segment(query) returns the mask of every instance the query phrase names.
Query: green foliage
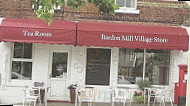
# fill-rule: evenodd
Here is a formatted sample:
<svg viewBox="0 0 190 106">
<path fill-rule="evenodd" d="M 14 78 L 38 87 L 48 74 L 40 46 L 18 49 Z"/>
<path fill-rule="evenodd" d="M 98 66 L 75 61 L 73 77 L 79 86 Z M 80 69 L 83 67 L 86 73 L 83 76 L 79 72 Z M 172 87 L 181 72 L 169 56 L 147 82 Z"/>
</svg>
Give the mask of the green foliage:
<svg viewBox="0 0 190 106">
<path fill-rule="evenodd" d="M 37 15 L 37 17 L 42 19 L 47 23 L 49 24 L 47 25 L 50 25 L 52 21 L 52 17 L 55 9 L 55 7 L 62 6 L 64 5 L 64 0 L 32 0 L 32 2 L 34 6 L 34 11 Z"/>
<path fill-rule="evenodd" d="M 162 65 L 163 64 L 168 65 L 170 62 L 170 53 L 167 51 L 163 51 L 165 52 L 155 53 L 154 58 L 154 64 L 157 65 Z"/>
<path fill-rule="evenodd" d="M 143 93 L 142 92 L 138 92 L 136 90 L 134 93 L 134 97 L 138 103 L 143 103 L 144 101 Z"/>
<path fill-rule="evenodd" d="M 92 3 L 96 5 L 97 7 L 98 5 L 98 12 L 101 13 L 108 15 L 108 14 L 112 14 L 112 15 L 116 12 L 114 10 L 119 8 L 116 4 L 115 6 L 115 1 L 113 0 L 88 0 L 89 3 Z"/>
<path fill-rule="evenodd" d="M 53 15 L 54 14 L 54 10 L 59 6 L 61 7 L 65 5 L 65 0 L 32 0 L 32 2 L 34 6 L 34 11 L 37 15 L 37 17 L 42 19 L 49 25 L 51 24 Z M 119 8 L 117 7 L 119 6 L 115 5 L 114 0 L 88 0 L 88 2 L 95 4 L 98 8 L 98 12 L 104 14 L 114 14 L 114 10 Z M 86 3 L 85 2 L 84 0 L 68 0 L 66 4 L 71 7 L 75 9 L 75 10 L 79 10 L 82 5 Z"/>
<path fill-rule="evenodd" d="M 141 87 L 142 91 L 145 87 L 150 87 L 151 84 L 152 83 L 146 80 L 142 81 L 144 80 L 139 81 L 137 82 L 140 89 Z"/>
<path fill-rule="evenodd" d="M 102 0 L 102 1 L 99 5 L 99 10 L 98 8 L 99 13 L 110 14 L 114 14 L 114 12 L 115 8 L 114 10 L 115 6 L 114 1 L 108 0 Z"/>
<path fill-rule="evenodd" d="M 83 5 L 81 4 L 85 4 L 85 1 L 81 0 L 68 0 L 67 2 L 67 6 L 69 6 L 76 10 L 80 10 L 80 7 Z"/>
<path fill-rule="evenodd" d="M 141 96 L 135 96 L 135 100 L 136 99 L 138 103 L 144 103 L 144 99 L 143 95 L 139 95 Z"/>
<path fill-rule="evenodd" d="M 88 0 L 89 3 L 92 3 L 96 5 L 97 6 L 104 0 Z"/>
<path fill-rule="evenodd" d="M 142 92 L 140 92 L 134 91 L 134 96 L 141 96 L 142 94 Z"/>
</svg>

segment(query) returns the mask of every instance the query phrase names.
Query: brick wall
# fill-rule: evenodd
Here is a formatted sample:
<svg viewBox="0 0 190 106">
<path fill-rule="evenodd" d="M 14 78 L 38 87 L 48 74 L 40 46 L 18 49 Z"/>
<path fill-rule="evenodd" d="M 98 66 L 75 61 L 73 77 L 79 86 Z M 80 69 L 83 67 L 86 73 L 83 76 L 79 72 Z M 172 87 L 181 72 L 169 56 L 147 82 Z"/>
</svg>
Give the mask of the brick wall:
<svg viewBox="0 0 190 106">
<path fill-rule="evenodd" d="M 173 2 L 169 1 L 151 0 L 138 0 L 138 7 L 141 11 L 140 18 L 143 19 L 147 19 L 151 22 L 158 23 L 168 23 L 182 25 L 188 25 L 189 21 L 189 9 L 188 5 L 184 2 Z"/>
<path fill-rule="evenodd" d="M 34 18 L 36 17 L 31 7 L 31 0 L 0 0 L 0 17 L 19 18 Z"/>
<path fill-rule="evenodd" d="M 129 14 L 117 13 L 114 15 L 105 16 L 107 15 L 101 15 L 97 13 L 97 7 L 96 9 L 94 5 L 83 6 L 80 11 L 70 11 L 73 9 L 69 8 L 65 8 L 64 17 L 65 19 L 70 20 L 68 19 L 75 20 L 91 20 L 100 21 L 123 22 L 127 23 L 129 22 L 136 23 L 151 24 L 178 25 L 183 25 L 188 26 L 189 24 L 189 9 L 188 5 L 184 2 L 174 2 L 149 0 L 138 0 L 138 5 L 137 10 L 138 8 L 140 10 L 140 14 Z M 61 11 L 57 11 L 54 18 L 61 19 Z"/>
<path fill-rule="evenodd" d="M 94 20 L 98 21 L 101 20 L 105 21 L 126 22 L 142 23 L 151 24 L 157 24 L 178 25 L 183 25 L 188 26 L 189 24 L 189 9 L 188 5 L 184 2 L 176 2 L 157 0 L 138 0 L 138 7 L 136 7 L 140 10 L 140 14 L 118 14 L 107 16 L 98 14 L 97 11 L 97 7 L 91 4 L 82 7 L 80 11 L 74 11 L 74 10 L 70 8 L 65 6 L 64 11 L 64 15 L 62 14 L 63 12 L 58 10 L 59 11 L 55 11 L 54 19 L 58 19 L 73 20 Z M 36 16 L 31 7 L 31 0 L 0 0 L 0 17 L 4 17 L 23 18 L 36 18 Z"/>
</svg>

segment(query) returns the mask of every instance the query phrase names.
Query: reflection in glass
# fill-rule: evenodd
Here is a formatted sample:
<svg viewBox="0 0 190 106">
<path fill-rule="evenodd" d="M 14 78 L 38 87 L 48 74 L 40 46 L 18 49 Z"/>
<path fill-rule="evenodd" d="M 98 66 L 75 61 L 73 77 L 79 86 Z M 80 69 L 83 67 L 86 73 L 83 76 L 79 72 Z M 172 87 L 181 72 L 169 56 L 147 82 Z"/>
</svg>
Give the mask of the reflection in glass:
<svg viewBox="0 0 190 106">
<path fill-rule="evenodd" d="M 126 0 L 126 7 L 131 8 L 135 8 L 135 5 L 136 1 L 134 0 Z"/>
<path fill-rule="evenodd" d="M 55 78 L 63 78 L 63 74 L 66 74 L 67 72 L 67 65 L 68 57 L 68 53 L 54 52 L 53 53 L 52 69 L 52 77 Z"/>
<path fill-rule="evenodd" d="M 30 43 L 31 44 L 27 43 L 14 43 L 14 58 L 24 58 L 31 59 L 32 57 L 32 44 Z"/>
<path fill-rule="evenodd" d="M 109 49 L 92 48 L 91 48 L 88 48 L 87 51 L 87 56 L 86 73 L 86 84 L 89 85 L 109 85 L 110 79 L 110 64 L 111 54 L 111 50 Z"/>
<path fill-rule="evenodd" d="M 162 50 L 157 51 L 153 50 L 155 51 L 148 51 L 146 58 L 146 76 L 149 80 L 150 82 L 151 80 L 152 84 L 157 85 L 168 85 L 169 77 L 168 79 L 169 75 L 169 71 L 170 59 L 170 55 L 169 51 L 160 51 Z"/>
<path fill-rule="evenodd" d="M 116 3 L 118 7 L 124 7 L 131 8 L 135 8 L 135 6 L 136 0 L 116 0 Z"/>
<path fill-rule="evenodd" d="M 11 79 L 18 79 L 31 80 L 32 72 L 32 62 L 27 62 L 14 61 L 13 60 L 12 65 Z"/>
<path fill-rule="evenodd" d="M 144 55 L 143 50 L 137 49 L 126 49 L 122 48 L 120 49 L 119 50 L 119 58 L 118 77 L 118 84 L 134 84 L 138 83 L 138 81 L 142 80 L 143 72 L 143 62 Z M 151 82 L 152 84 L 157 85 L 168 85 L 169 79 L 169 73 L 170 57 L 170 53 L 169 51 L 155 50 L 147 50 L 146 56 L 145 75 L 145 80 L 147 80 Z"/>
<path fill-rule="evenodd" d="M 125 1 L 127 0 L 116 0 L 116 3 L 118 7 L 122 7 L 125 6 Z"/>
<path fill-rule="evenodd" d="M 131 7 L 131 2 L 136 0 L 126 0 L 126 7 Z"/>
<path fill-rule="evenodd" d="M 143 71 L 143 58 L 144 54 L 142 50 L 138 50 L 128 49 L 120 48 L 119 51 L 119 59 L 118 76 L 118 84 L 133 84 L 137 83 L 138 80 L 142 79 Z"/>
</svg>

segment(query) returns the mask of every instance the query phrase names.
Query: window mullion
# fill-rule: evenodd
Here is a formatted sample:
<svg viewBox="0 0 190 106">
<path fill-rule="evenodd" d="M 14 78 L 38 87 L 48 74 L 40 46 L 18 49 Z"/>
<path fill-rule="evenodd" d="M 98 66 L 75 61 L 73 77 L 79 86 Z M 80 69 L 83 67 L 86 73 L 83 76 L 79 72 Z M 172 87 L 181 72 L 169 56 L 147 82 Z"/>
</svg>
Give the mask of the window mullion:
<svg viewBox="0 0 190 106">
<path fill-rule="evenodd" d="M 146 49 L 144 49 L 144 55 L 143 60 L 144 58 L 143 65 L 143 82 L 145 79 L 145 73 L 146 61 Z"/>
<path fill-rule="evenodd" d="M 127 4 L 127 0 L 124 1 L 124 6 L 127 7 L 126 2 Z"/>
<path fill-rule="evenodd" d="M 24 68 L 23 63 L 22 61 L 21 64 L 21 73 L 19 74 L 23 75 L 24 71 L 23 66 Z"/>
<path fill-rule="evenodd" d="M 130 3 L 130 8 L 134 8 L 134 2 L 135 0 L 134 1 L 132 0 Z"/>
<path fill-rule="evenodd" d="M 137 0 L 135 0 L 134 4 L 133 4 L 135 9 L 137 9 Z"/>
<path fill-rule="evenodd" d="M 17 58 L 13 58 L 12 61 L 19 61 L 28 62 L 32 62 L 34 60 L 30 59 L 23 59 Z"/>
<path fill-rule="evenodd" d="M 21 55 L 23 59 L 24 56 L 25 44 L 24 42 L 23 44 L 22 55 Z"/>
</svg>

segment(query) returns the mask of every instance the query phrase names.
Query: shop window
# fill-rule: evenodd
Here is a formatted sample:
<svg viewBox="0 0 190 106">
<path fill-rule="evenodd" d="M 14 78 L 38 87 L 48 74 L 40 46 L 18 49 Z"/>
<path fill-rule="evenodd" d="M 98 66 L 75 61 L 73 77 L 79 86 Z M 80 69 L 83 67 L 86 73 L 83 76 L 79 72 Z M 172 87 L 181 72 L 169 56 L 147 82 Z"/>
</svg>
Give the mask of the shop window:
<svg viewBox="0 0 190 106">
<path fill-rule="evenodd" d="M 146 72 L 145 76 L 149 79 L 150 82 L 152 82 L 152 84 L 157 85 L 168 85 L 169 78 L 169 74 L 170 58 L 170 52 L 168 51 L 158 51 L 154 50 L 156 51 L 147 51 L 146 56 Z"/>
<path fill-rule="evenodd" d="M 52 78 L 63 78 L 63 76 L 66 77 L 67 71 L 67 65 L 68 57 L 68 53 L 58 52 L 53 52 L 52 68 Z"/>
<path fill-rule="evenodd" d="M 90 48 L 88 48 L 87 51 L 87 56 L 86 73 L 86 84 L 89 85 L 104 85 L 108 86 L 110 81 L 110 64 L 111 54 L 111 50 L 109 49 Z"/>
<path fill-rule="evenodd" d="M 170 54 L 169 51 L 163 51 L 159 50 L 159 51 L 154 50 L 150 50 L 146 52 L 146 59 L 144 62 L 144 50 L 134 49 L 126 49 L 123 48 L 119 49 L 119 55 L 118 74 L 118 84 L 137 84 L 138 82 L 139 81 L 143 79 L 143 71 L 145 71 L 145 76 L 144 78 L 152 83 L 152 84 L 157 85 L 168 85 L 169 67 L 170 61 L 169 63 L 170 58 Z M 143 70 L 143 68 L 145 65 L 145 70 Z M 145 61 L 146 63 L 147 64 L 143 65 Z"/>
<path fill-rule="evenodd" d="M 28 80 L 31 80 L 32 72 L 32 44 L 26 43 L 14 43 L 13 56 L 12 63 L 11 78 L 12 79 Z"/>
<path fill-rule="evenodd" d="M 144 54 L 143 56 L 143 51 L 139 50 L 127 49 L 122 48 L 120 49 L 119 50 L 119 56 L 118 73 L 118 84 L 134 84 L 138 81 L 136 80 L 142 79 L 143 73 L 143 60 Z"/>
<path fill-rule="evenodd" d="M 139 14 L 139 10 L 137 10 L 137 0 L 115 0 L 116 5 L 120 8 L 114 11 L 117 13 L 130 13 Z"/>
</svg>

